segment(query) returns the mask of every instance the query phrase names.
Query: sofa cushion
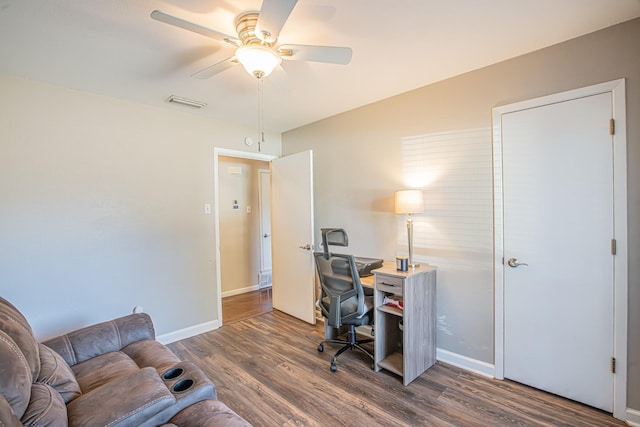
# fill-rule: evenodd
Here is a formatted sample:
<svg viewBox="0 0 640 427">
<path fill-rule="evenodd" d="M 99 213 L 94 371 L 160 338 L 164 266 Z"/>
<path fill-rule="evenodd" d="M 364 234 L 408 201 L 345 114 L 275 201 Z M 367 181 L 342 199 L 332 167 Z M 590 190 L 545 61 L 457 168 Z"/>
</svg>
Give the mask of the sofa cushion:
<svg viewBox="0 0 640 427">
<path fill-rule="evenodd" d="M 70 426 L 104 426 L 108 427 L 119 426 L 140 426 L 156 414 L 175 404 L 175 399 L 154 368 L 148 367 L 139 370 L 133 374 L 116 379 L 83 395 L 69 403 L 67 407 Z M 169 416 L 154 425 L 158 425 L 168 421 Z"/>
<path fill-rule="evenodd" d="M 156 339 L 152 321 L 147 313 L 135 313 L 109 321 L 85 327 L 45 341 L 43 343 L 57 352 L 65 359 L 70 366 L 109 352 L 119 351 L 128 344 L 145 339 Z"/>
<path fill-rule="evenodd" d="M 36 381 L 42 383 L 47 384 L 54 388 L 62 397 L 65 403 L 67 403 L 81 395 L 81 390 L 79 385 L 73 372 L 64 359 L 57 353 L 43 344 L 39 344 L 39 349 L 41 369 Z"/>
<path fill-rule="evenodd" d="M 0 392 L 0 426 L 7 427 L 22 427 L 22 423 L 20 421 L 16 416 L 13 411 L 11 407 L 4 397 L 5 396 Z"/>
<path fill-rule="evenodd" d="M 227 427 L 252 427 L 249 423 L 220 401 L 214 400 L 206 400 L 194 404 L 184 409 L 171 419 L 169 422 L 176 426 L 183 427 L 197 426 L 202 427 L 212 427 L 216 426 Z"/>
<path fill-rule="evenodd" d="M 31 399 L 28 407 L 21 420 L 24 426 L 43 427 L 67 427 L 67 413 L 65 404 L 60 394 L 47 384 L 38 383 L 34 383 L 31 388 Z"/>
<path fill-rule="evenodd" d="M 141 340 L 128 345 L 122 349 L 122 352 L 126 354 L 133 359 L 136 364 L 140 367 L 154 367 L 158 372 L 162 372 L 180 362 L 180 359 L 170 350 L 165 346 L 159 342 L 154 340 Z"/>
<path fill-rule="evenodd" d="M 18 346 L 9 335 L 0 330 L 0 359 L 2 362 L 0 365 L 0 392 L 4 397 L 17 417 L 22 417 L 28 405 L 31 391 L 31 384 L 33 379 L 29 364 L 25 357 Z"/>
<path fill-rule="evenodd" d="M 0 298 L 0 330 L 4 331 L 14 342 L 19 348 L 28 364 L 32 377 L 36 377 L 40 368 L 40 363 L 38 351 L 38 344 L 33 335 L 32 329 L 27 321 L 22 314 L 18 311 L 16 307 L 1 297 Z"/>
<path fill-rule="evenodd" d="M 123 376 L 136 373 L 139 369 L 137 365 L 132 359 L 122 352 L 110 352 L 71 366 L 71 368 L 75 375 L 83 394 L 87 393 L 105 384 Z"/>
</svg>

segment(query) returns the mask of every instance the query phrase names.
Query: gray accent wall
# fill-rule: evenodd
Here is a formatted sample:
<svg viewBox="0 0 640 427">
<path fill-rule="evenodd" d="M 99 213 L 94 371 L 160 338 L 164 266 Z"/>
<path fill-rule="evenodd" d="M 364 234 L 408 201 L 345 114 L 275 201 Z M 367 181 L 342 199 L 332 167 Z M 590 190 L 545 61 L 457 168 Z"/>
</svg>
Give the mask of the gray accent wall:
<svg viewBox="0 0 640 427">
<path fill-rule="evenodd" d="M 346 227 L 350 238 L 350 252 L 360 255 L 393 258 L 399 251 L 400 229 L 393 211 L 393 191 L 408 187 L 402 179 L 402 140 L 407 137 L 443 132 L 454 132 L 491 127 L 493 107 L 622 78 L 626 79 L 627 102 L 628 217 L 629 267 L 628 382 L 628 407 L 640 410 L 640 318 L 640 18 L 612 27 L 390 98 L 284 133 L 281 141 L 284 155 L 310 149 L 314 150 L 315 212 L 316 234 L 322 226 Z M 449 273 L 438 285 L 438 348 L 493 365 L 494 333 L 494 298 L 491 260 L 489 256 L 476 275 Z M 481 180 L 491 180 L 491 143 L 489 139 L 476 148 L 487 162 Z M 486 247 L 492 248 L 492 234 L 483 231 Z M 426 247 L 418 255 L 425 259 L 434 254 Z M 489 193 L 484 200 L 490 210 L 492 201 Z M 438 253 L 439 258 L 446 258 L 446 254 Z"/>
</svg>

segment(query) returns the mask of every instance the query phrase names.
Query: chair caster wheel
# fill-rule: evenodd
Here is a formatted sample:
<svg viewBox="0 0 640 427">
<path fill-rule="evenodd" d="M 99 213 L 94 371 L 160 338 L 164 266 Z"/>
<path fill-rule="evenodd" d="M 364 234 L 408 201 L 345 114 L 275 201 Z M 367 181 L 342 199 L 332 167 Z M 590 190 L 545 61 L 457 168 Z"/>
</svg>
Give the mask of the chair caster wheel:
<svg viewBox="0 0 640 427">
<path fill-rule="evenodd" d="M 337 367 L 335 362 L 332 362 L 330 368 L 331 372 L 334 373 L 337 371 Z"/>
<path fill-rule="evenodd" d="M 317 348 L 317 351 L 321 353 L 324 351 L 324 347 L 323 344 L 319 344 Z"/>
</svg>

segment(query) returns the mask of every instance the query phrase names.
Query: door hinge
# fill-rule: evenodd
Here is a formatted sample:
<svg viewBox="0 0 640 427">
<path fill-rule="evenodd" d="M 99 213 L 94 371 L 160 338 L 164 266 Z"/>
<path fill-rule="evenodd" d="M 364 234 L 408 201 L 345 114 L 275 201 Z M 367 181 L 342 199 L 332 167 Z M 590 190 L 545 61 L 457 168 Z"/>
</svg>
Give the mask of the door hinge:
<svg viewBox="0 0 640 427">
<path fill-rule="evenodd" d="M 610 124 L 610 135 L 615 135 L 615 121 L 612 117 L 610 120 L 609 126 Z"/>
<path fill-rule="evenodd" d="M 616 255 L 617 249 L 617 244 L 616 239 L 611 239 L 611 251 L 612 255 Z"/>
<path fill-rule="evenodd" d="M 616 373 L 616 359 L 615 357 L 611 357 L 611 371 L 612 373 Z"/>
</svg>

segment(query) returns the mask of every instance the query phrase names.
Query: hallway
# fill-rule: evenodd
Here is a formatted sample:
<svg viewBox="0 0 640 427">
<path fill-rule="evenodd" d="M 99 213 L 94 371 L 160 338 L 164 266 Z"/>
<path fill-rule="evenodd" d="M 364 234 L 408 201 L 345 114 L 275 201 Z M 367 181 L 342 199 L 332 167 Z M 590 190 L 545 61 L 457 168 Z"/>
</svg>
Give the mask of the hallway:
<svg viewBox="0 0 640 427">
<path fill-rule="evenodd" d="M 223 324 L 229 324 L 241 320 L 247 319 L 268 312 L 272 311 L 272 292 L 271 287 L 259 290 L 228 297 L 222 299 L 222 312 Z"/>
</svg>

